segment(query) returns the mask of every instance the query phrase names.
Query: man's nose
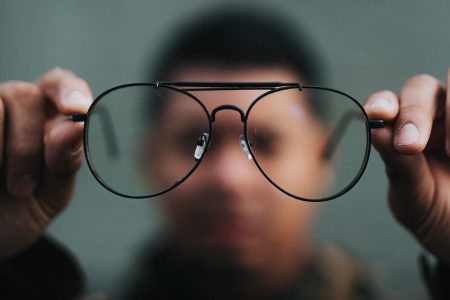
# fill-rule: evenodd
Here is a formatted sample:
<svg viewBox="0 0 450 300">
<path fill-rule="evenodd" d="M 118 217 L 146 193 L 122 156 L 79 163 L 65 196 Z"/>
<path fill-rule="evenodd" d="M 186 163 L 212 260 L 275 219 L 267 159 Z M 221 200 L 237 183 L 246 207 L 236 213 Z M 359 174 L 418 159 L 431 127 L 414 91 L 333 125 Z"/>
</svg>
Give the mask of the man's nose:
<svg viewBox="0 0 450 300">
<path fill-rule="evenodd" d="M 203 159 L 202 164 L 209 177 L 221 185 L 232 186 L 245 186 L 261 176 L 257 168 L 251 160 L 252 157 L 244 136 L 242 119 L 243 115 L 236 114 L 233 110 L 223 111 L 215 117 L 213 125 L 213 131 L 210 143 L 210 148 Z"/>
<path fill-rule="evenodd" d="M 203 166 L 206 170 L 208 176 L 217 184 L 229 187 L 243 187 L 249 184 L 261 175 L 258 172 L 257 168 L 249 158 L 251 157 L 249 152 L 245 153 L 241 145 L 245 143 L 239 135 L 234 134 L 222 140 L 218 143 L 214 144 L 214 139 L 210 142 L 213 144 L 204 158 Z"/>
</svg>

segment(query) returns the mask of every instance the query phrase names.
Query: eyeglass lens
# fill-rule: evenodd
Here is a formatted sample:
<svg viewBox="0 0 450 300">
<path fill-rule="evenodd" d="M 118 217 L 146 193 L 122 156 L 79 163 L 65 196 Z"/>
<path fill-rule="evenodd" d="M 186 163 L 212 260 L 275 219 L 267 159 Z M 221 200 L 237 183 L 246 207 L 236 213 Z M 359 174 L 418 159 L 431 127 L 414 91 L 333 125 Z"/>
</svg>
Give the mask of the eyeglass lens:
<svg viewBox="0 0 450 300">
<path fill-rule="evenodd" d="M 307 200 L 318 200 L 335 196 L 350 187 L 362 168 L 366 159 L 366 149 L 368 145 L 367 130 L 364 112 L 355 102 L 345 96 L 333 91 L 318 89 L 286 89 L 268 95 L 262 98 L 253 105 L 248 115 L 246 130 L 247 139 L 254 158 L 260 169 L 272 183 L 285 192 L 299 198 Z"/>
</svg>

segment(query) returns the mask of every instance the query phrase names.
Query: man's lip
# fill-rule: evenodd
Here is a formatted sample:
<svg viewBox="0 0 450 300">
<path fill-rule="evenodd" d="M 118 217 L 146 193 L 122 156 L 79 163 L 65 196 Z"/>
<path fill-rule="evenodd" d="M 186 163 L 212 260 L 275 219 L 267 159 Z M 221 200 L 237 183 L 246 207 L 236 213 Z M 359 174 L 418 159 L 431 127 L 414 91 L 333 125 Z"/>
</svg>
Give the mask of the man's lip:
<svg viewBox="0 0 450 300">
<path fill-rule="evenodd" d="M 207 241 L 212 243 L 218 246 L 231 247 L 238 247 L 243 246 L 248 243 L 255 238 L 256 233 L 256 229 L 255 225 L 251 222 L 242 220 L 213 220 L 215 221 L 208 222 L 202 230 Z"/>
</svg>

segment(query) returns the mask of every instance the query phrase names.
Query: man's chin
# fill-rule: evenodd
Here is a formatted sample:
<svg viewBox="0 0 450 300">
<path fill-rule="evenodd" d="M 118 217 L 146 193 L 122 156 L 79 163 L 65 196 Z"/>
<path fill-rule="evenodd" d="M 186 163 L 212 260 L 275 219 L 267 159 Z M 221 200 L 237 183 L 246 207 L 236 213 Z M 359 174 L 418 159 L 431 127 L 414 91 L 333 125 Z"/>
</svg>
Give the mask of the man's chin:
<svg viewBox="0 0 450 300">
<path fill-rule="evenodd" d="M 245 220 L 216 218 L 215 220 L 207 222 L 203 222 L 202 226 L 197 226 L 193 232 L 187 233 L 183 237 L 191 237 L 185 240 L 185 247 L 181 247 L 189 251 L 197 259 L 219 266 L 222 265 L 249 268 L 259 264 L 263 261 L 264 254 L 267 250 L 264 241 L 264 236 L 260 233 L 263 232 L 255 223 Z"/>
<path fill-rule="evenodd" d="M 199 251 L 204 260 L 219 267 L 246 270 L 253 269 L 259 265 L 261 261 L 261 247 L 258 247 L 256 241 L 250 240 L 243 241 L 243 240 L 226 239 L 220 238 L 222 239 L 216 239 L 205 241 L 204 246 Z"/>
</svg>

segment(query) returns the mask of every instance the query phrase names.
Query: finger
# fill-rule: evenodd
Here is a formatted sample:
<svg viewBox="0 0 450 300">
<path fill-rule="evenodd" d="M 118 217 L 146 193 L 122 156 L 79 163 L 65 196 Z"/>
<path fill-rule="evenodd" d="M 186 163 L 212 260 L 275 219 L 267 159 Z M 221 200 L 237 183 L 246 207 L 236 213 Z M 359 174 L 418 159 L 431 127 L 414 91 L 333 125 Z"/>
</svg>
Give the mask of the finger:
<svg viewBox="0 0 450 300">
<path fill-rule="evenodd" d="M 22 82 L 9 82 L 2 85 L 0 89 L 0 95 L 3 101 L 6 114 L 8 118 L 6 126 L 6 144 L 3 146 L 6 147 L 6 175 L 7 189 L 9 194 L 16 197 L 26 197 L 31 195 L 38 183 L 42 161 L 43 147 L 43 130 L 45 121 L 44 102 L 44 97 L 39 88 L 33 84 Z"/>
<path fill-rule="evenodd" d="M 90 88 L 86 82 L 78 77 L 70 71 L 59 68 L 55 68 L 42 76 L 36 82 L 43 91 L 46 97 L 55 104 L 58 111 L 63 114 L 68 115 L 76 113 L 86 113 L 92 101 L 92 94 Z"/>
<path fill-rule="evenodd" d="M 4 143 L 4 139 L 5 121 L 5 114 L 3 101 L 0 95 L 0 166 L 2 166 L 4 154 L 3 151 Z"/>
<path fill-rule="evenodd" d="M 45 142 L 45 159 L 46 163 L 44 168 L 40 187 L 36 193 L 37 197 L 48 216 L 53 216 L 65 207 L 70 199 L 73 192 L 76 172 L 81 166 L 83 152 L 82 139 L 83 124 L 79 123 L 74 124 L 70 121 L 66 120 L 55 126 L 48 135 Z"/>
<path fill-rule="evenodd" d="M 368 99 L 364 107 L 370 119 L 381 119 L 385 121 L 390 121 L 394 120 L 397 116 L 399 109 L 399 101 L 396 95 L 391 91 L 386 90 L 372 94 Z"/>
<path fill-rule="evenodd" d="M 450 69 L 449 67 L 447 74 L 447 86 L 445 112 L 445 126 L 446 146 L 446 153 L 450 158 Z"/>
<path fill-rule="evenodd" d="M 422 214 L 429 212 L 430 201 L 428 201 L 433 193 L 433 178 L 425 157 L 423 153 L 412 155 L 400 153 L 396 150 L 392 142 L 394 133 L 393 126 L 387 125 L 386 127 L 372 130 L 372 137 L 373 145 L 378 151 L 385 164 L 386 173 L 389 179 L 390 208 L 399 221 L 413 231 L 415 231 L 419 225 L 416 220 L 422 220 Z"/>
<path fill-rule="evenodd" d="M 400 93 L 400 111 L 394 127 L 395 134 L 394 137 L 394 145 L 396 150 L 402 153 L 411 154 L 416 154 L 423 151 L 429 139 L 432 127 L 433 121 L 437 116 L 438 108 L 441 104 L 443 94 L 445 90 L 441 83 L 433 77 L 428 75 L 418 75 L 408 80 L 403 87 Z"/>
<path fill-rule="evenodd" d="M 37 194 L 43 206 L 48 208 L 49 215 L 52 215 L 62 209 L 69 200 L 73 190 L 76 172 L 80 167 L 82 160 L 82 141 L 83 123 L 75 123 L 67 120 L 62 122 L 57 120 L 54 122 L 50 122 L 46 135 L 45 162 L 45 166 L 43 174 L 42 183 Z M 37 80 L 38 85 L 40 86 L 47 98 L 56 108 L 57 112 L 67 115 L 77 113 L 86 113 L 92 101 L 92 93 L 87 83 L 68 70 L 64 70 L 59 68 L 55 68 Z"/>
<path fill-rule="evenodd" d="M 399 111 L 399 99 L 392 91 L 384 90 L 370 95 L 364 107 L 368 115 L 369 119 L 381 119 L 386 121 L 384 127 L 371 130 L 371 137 L 373 145 L 377 148 L 378 151 L 390 151 L 392 147 L 392 127 L 389 122 L 395 120 Z"/>
<path fill-rule="evenodd" d="M 46 165 L 50 171 L 59 174 L 59 176 L 67 176 L 76 172 L 80 166 L 83 150 L 82 139 L 83 129 L 83 123 L 75 123 L 69 120 L 65 120 L 54 127 L 48 135 L 45 141 L 46 146 L 45 153 L 45 157 Z"/>
</svg>

